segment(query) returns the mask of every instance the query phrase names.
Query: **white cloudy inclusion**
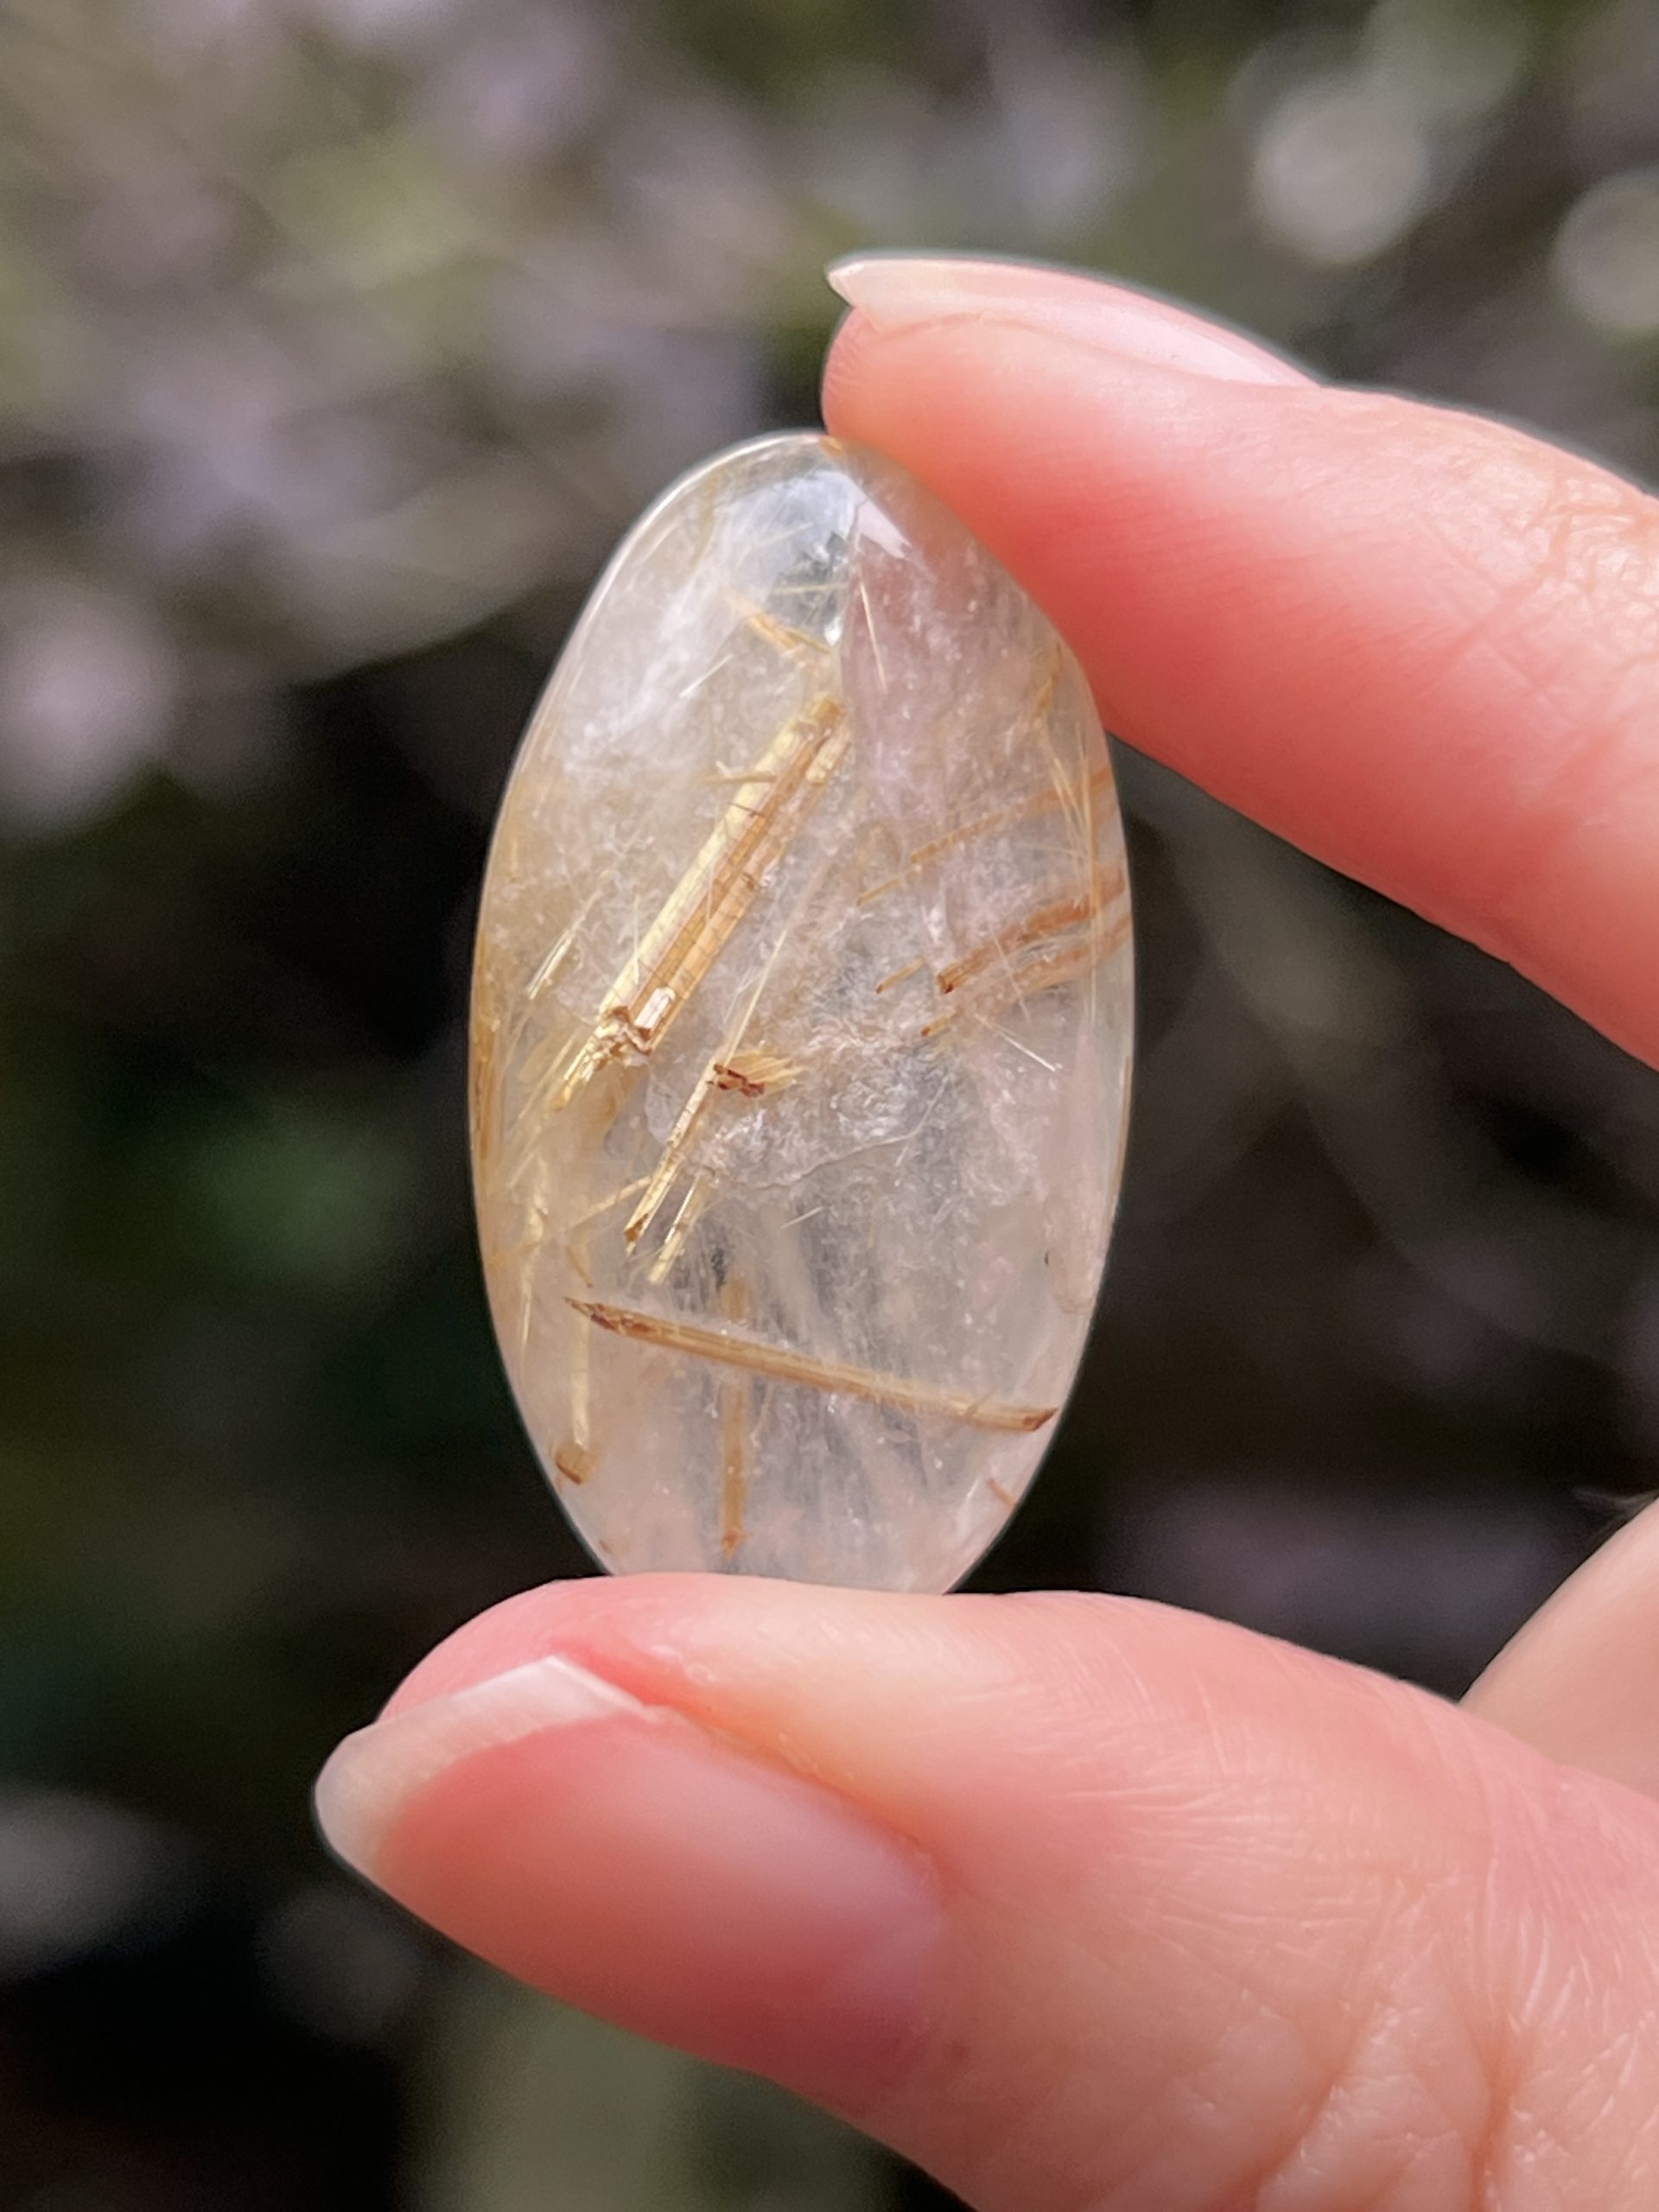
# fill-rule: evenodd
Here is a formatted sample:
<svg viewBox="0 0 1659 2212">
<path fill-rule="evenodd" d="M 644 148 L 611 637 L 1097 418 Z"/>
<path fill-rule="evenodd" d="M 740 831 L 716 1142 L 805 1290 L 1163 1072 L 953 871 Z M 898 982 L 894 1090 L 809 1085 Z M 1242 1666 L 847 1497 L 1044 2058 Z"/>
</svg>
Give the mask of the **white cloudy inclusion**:
<svg viewBox="0 0 1659 2212">
<path fill-rule="evenodd" d="M 505 1359 L 530 1436 L 583 1538 L 612 1568 L 711 1568 L 884 1588 L 947 1588 L 1000 1531 L 1037 1465 L 1073 1376 L 1098 1286 L 1116 1196 L 1131 1054 L 1131 930 L 1118 805 L 1098 720 L 1077 666 L 1042 613 L 953 515 L 893 464 L 822 436 L 798 433 L 734 449 L 675 487 L 626 538 L 572 636 L 528 732 L 507 789 L 484 887 L 473 1014 L 473 1146 L 485 1270 Z"/>
</svg>

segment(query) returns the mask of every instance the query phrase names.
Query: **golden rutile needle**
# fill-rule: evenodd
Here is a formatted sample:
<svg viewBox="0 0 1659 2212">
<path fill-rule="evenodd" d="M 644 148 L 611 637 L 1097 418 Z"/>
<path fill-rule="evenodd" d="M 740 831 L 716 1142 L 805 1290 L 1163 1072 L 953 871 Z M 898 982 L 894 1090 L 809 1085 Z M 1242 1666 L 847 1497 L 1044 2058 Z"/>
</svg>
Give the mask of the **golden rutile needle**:
<svg viewBox="0 0 1659 2212">
<path fill-rule="evenodd" d="M 1037 1432 L 1053 1419 L 1058 1408 L 1023 1405 L 956 1390 L 812 1356 L 759 1340 L 743 1333 L 602 1302 L 569 1298 L 568 1304 L 602 1329 L 668 1351 L 708 1360 L 785 1383 L 830 1392 L 843 1393 L 901 1411 L 1014 1433 Z"/>
<path fill-rule="evenodd" d="M 997 563 L 923 487 L 876 455 L 804 434 L 738 448 L 671 492 L 626 543 L 569 639 L 506 789 L 480 907 L 471 1077 L 474 1171 L 486 1284 L 524 1424 L 567 1511 L 601 1561 L 616 1569 L 690 1568 L 936 1590 L 958 1578 L 1026 1490 L 1074 1374 L 1116 1195 L 1132 1023 L 1128 899 L 1113 778 L 1086 683 L 1051 626 Z"/>
</svg>

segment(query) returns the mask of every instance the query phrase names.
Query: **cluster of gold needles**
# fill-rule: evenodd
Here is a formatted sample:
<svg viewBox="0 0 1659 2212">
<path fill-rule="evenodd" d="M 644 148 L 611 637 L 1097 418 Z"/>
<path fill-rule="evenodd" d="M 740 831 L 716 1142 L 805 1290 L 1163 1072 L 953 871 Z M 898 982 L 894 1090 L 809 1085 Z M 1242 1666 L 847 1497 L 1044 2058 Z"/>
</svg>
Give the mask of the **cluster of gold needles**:
<svg viewBox="0 0 1659 2212">
<path fill-rule="evenodd" d="M 787 722 L 754 766 L 714 830 L 603 997 L 601 1010 L 571 1058 L 550 1103 L 556 1112 L 566 1107 L 602 1067 L 620 1058 L 648 1057 L 694 994 L 844 756 L 850 734 L 844 709 L 837 699 L 823 694 Z"/>
<path fill-rule="evenodd" d="M 598 1015 L 550 1071 L 553 1110 L 563 1109 L 607 1064 L 647 1058 L 697 989 L 846 753 L 849 734 L 844 707 L 826 693 L 790 718 L 750 769 L 719 776 L 737 785 L 732 802 L 605 995 Z M 748 1287 L 734 1274 L 722 1286 L 721 1325 L 588 1298 L 567 1302 L 597 1328 L 671 1354 L 710 1362 L 724 1370 L 719 1393 L 721 1444 L 721 1550 L 728 1560 L 745 1540 L 754 1378 L 853 1396 L 903 1412 L 1008 1433 L 1035 1433 L 1053 1420 L 1058 1409 L 971 1394 L 798 1351 L 754 1335 Z M 865 906 L 961 844 L 1058 808 L 1077 817 L 1090 874 L 1088 891 L 1041 906 L 936 974 L 936 987 L 951 1002 L 920 1033 L 931 1038 L 963 1011 L 985 1012 L 1087 972 L 1122 938 L 1127 918 L 1103 925 L 1103 910 L 1122 893 L 1122 874 L 1100 880 L 1093 855 L 1092 800 L 1110 773 L 1103 767 L 1074 789 L 1057 766 L 1054 785 L 948 832 L 906 855 L 900 873 L 861 894 Z M 798 1071 L 775 1052 L 739 1049 L 759 986 L 688 1096 L 654 1171 L 607 1202 L 639 1194 L 624 1236 L 633 1246 L 666 1201 L 696 1121 L 717 1090 L 757 1099 L 791 1082 Z M 709 1196 L 706 1177 L 695 1177 L 650 1276 L 656 1281 L 683 1242 Z M 744 602 L 745 618 L 779 651 L 808 656 L 823 652 L 819 642 Z M 585 1440 L 569 1440 L 555 1456 L 560 1475 L 579 1484 L 591 1473 L 594 1458 Z M 534 996 L 562 964 L 572 931 L 567 931 L 537 976 Z M 884 992 L 929 964 L 917 960 L 877 986 Z M 1039 724 L 1058 677 L 1058 661 L 1034 712 Z M 1078 940 L 1046 949 L 1081 928 Z"/>
</svg>

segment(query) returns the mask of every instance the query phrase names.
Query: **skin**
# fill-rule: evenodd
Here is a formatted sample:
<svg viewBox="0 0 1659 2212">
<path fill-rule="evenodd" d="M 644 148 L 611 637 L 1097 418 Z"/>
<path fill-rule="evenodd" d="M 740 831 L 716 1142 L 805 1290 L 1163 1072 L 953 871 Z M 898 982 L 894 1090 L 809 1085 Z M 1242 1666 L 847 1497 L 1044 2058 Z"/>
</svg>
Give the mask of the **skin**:
<svg viewBox="0 0 1659 2212">
<path fill-rule="evenodd" d="M 1544 1608 L 1460 1707 L 1206 1619 L 1106 1596 L 907 1599 L 698 1577 L 645 1577 L 526 1592 L 451 1637 L 331 1764 L 319 1801 L 337 1847 L 410 1909 L 514 1974 L 631 2026 L 785 2081 L 893 2143 L 984 2212 L 1645 2212 L 1659 2196 L 1659 1522 L 1636 1522 Z M 1046 606 L 1084 660 L 1109 727 L 1269 826 L 1513 962 L 1639 1055 L 1659 1053 L 1659 503 L 1603 469 L 1503 426 L 1396 397 L 1329 389 L 1239 337 L 1110 287 L 1046 271 L 864 264 L 843 278 L 860 307 L 837 336 L 825 384 L 830 428 L 891 452 L 937 488 Z"/>
</svg>

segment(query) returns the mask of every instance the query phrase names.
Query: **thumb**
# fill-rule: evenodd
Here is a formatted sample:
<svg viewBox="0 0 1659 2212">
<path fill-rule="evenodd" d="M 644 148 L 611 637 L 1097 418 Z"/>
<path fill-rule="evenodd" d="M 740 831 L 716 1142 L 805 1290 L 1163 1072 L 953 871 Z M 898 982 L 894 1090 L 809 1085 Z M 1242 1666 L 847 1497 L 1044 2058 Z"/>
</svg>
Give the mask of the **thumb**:
<svg viewBox="0 0 1659 2212">
<path fill-rule="evenodd" d="M 1336 2207 L 1650 2208 L 1659 2172 L 1659 1806 L 1540 1754 L 1427 1696 L 1217 1624 L 1121 1599 L 900 1598 L 713 1578 L 645 1576 L 532 1591 L 475 1621 L 423 1663 L 378 1724 L 346 1741 L 319 1783 L 319 1812 L 335 1848 L 411 1909 L 508 1971 L 626 2026 L 773 2077 L 845 2113 L 988 2212 L 1333 2212 Z"/>
</svg>

